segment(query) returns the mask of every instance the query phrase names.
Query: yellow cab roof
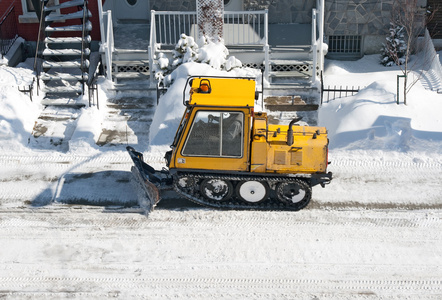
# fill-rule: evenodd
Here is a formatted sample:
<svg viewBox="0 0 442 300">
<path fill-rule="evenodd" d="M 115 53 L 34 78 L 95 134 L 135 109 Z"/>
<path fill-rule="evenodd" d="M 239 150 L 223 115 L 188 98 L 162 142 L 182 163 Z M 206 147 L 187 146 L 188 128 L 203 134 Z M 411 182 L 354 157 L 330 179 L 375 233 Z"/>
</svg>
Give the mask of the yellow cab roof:
<svg viewBox="0 0 442 300">
<path fill-rule="evenodd" d="M 255 93 L 255 80 L 250 78 L 229 78 L 207 77 L 194 77 L 191 86 L 189 104 L 193 105 L 212 106 L 232 106 L 243 107 L 247 106 L 254 107 Z M 208 84 L 210 88 L 208 92 L 204 92 L 199 86 L 204 83 Z"/>
</svg>

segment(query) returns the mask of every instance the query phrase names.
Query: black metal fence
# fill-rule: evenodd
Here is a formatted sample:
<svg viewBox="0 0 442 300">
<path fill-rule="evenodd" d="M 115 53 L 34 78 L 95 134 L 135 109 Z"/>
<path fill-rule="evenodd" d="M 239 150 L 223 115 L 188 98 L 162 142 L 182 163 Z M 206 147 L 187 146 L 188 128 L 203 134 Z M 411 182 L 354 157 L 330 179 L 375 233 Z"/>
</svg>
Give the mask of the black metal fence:
<svg viewBox="0 0 442 300">
<path fill-rule="evenodd" d="M 320 76 L 321 82 L 320 80 L 321 86 L 321 105 L 324 101 L 324 94 L 328 94 L 326 96 L 326 101 L 328 102 L 332 100 L 345 97 L 352 96 L 358 93 L 361 88 L 360 86 L 357 86 L 357 88 L 353 86 L 350 89 L 347 85 L 344 89 L 341 85 L 338 89 L 335 85 L 332 89 L 330 86 L 324 87 L 324 82 L 323 73 L 321 72 Z"/>
<path fill-rule="evenodd" d="M 12 46 L 15 41 L 18 37 L 18 32 L 16 18 L 14 1 L 8 9 L 7 9 L 5 13 L 0 20 L 0 50 L 2 59 Z"/>
<path fill-rule="evenodd" d="M 347 85 L 344 89 L 341 85 L 338 89 L 335 85 L 332 89 L 329 85 L 327 88 L 322 87 L 321 92 L 321 103 L 323 103 L 325 96 L 324 94 L 326 94 L 326 101 L 328 102 L 332 100 L 345 97 L 352 96 L 358 93 L 361 88 L 360 87 L 360 86 L 356 87 L 352 86 L 350 89 Z"/>
</svg>

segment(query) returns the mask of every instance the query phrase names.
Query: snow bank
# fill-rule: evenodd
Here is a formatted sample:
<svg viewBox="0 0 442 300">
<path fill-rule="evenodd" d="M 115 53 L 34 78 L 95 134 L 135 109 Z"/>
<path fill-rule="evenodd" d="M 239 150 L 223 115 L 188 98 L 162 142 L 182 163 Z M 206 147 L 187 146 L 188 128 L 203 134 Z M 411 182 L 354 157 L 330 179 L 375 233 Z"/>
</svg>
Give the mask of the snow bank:
<svg viewBox="0 0 442 300">
<path fill-rule="evenodd" d="M 367 56 L 357 62 L 347 62 L 329 61 L 326 73 L 326 81 L 336 82 L 351 78 L 349 85 L 355 84 L 361 80 L 369 85 L 354 96 L 333 100 L 328 103 L 323 104 L 319 112 L 319 121 L 321 126 L 326 126 L 329 132 L 330 149 L 359 150 L 396 150 L 401 152 L 412 151 L 421 151 L 431 153 L 442 153 L 442 120 L 440 114 L 442 107 L 442 95 L 424 89 L 419 82 L 413 87 L 407 96 L 407 105 L 403 104 L 402 94 L 399 94 L 401 104 L 397 105 L 397 91 L 396 76 L 400 71 L 390 68 L 379 67 L 379 62 L 375 66 L 374 61 L 378 56 Z M 427 141 L 431 141 L 431 147 Z"/>
<path fill-rule="evenodd" d="M 3 65 L 7 66 L 8 65 L 10 60 L 12 57 L 16 52 L 19 47 L 21 47 L 22 43 L 26 41 L 21 37 L 18 37 L 14 42 L 13 44 L 7 53 L 2 57 L 0 57 L 0 66 Z"/>
<path fill-rule="evenodd" d="M 0 66 L 0 148 L 2 152 L 7 151 L 22 151 L 26 145 L 31 134 L 36 120 L 39 115 L 42 108 L 39 104 L 39 99 L 35 97 L 34 102 L 31 102 L 29 95 L 19 91 L 18 88 L 27 88 L 32 82 L 32 71 L 25 63 L 16 68 L 12 68 L 5 66 Z"/>
</svg>

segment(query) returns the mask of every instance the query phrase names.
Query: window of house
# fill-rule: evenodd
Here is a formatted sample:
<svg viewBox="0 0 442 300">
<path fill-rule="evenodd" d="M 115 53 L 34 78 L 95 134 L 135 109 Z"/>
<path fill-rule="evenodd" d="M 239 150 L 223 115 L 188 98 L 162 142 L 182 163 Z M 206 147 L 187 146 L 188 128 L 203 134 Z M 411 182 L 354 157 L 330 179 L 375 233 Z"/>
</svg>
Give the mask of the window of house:
<svg viewBox="0 0 442 300">
<path fill-rule="evenodd" d="M 243 131 L 244 117 L 243 113 L 237 112 L 205 111 L 199 111 L 196 115 L 182 152 L 182 156 L 212 156 L 235 157 L 242 157 L 243 139 L 244 136 Z"/>
<path fill-rule="evenodd" d="M 38 22 L 38 19 L 35 12 L 36 12 L 35 8 L 33 4 L 32 0 L 21 0 L 22 3 L 23 15 L 19 16 L 19 19 L 20 23 L 33 23 Z M 59 0 L 49 0 L 47 4 L 49 6 L 57 5 L 59 4 Z M 56 12 L 59 13 L 59 11 Z"/>
<path fill-rule="evenodd" d="M 360 35 L 335 35 L 328 37 L 328 52 L 333 53 L 352 54 L 359 55 L 361 52 L 361 40 L 362 40 Z"/>
</svg>

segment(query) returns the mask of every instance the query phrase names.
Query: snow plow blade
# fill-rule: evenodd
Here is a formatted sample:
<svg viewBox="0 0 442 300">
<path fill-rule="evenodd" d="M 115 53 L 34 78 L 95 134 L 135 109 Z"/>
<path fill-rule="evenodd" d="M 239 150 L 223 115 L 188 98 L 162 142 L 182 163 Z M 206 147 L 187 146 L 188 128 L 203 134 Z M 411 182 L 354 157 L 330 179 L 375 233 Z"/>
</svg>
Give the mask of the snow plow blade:
<svg viewBox="0 0 442 300">
<path fill-rule="evenodd" d="M 134 174 L 135 180 L 138 186 L 137 192 L 138 200 L 140 207 L 145 210 L 146 216 L 150 213 L 161 199 L 160 194 L 160 188 L 167 186 L 172 184 L 172 179 L 166 171 L 157 171 L 153 168 L 144 162 L 142 153 L 138 152 L 132 147 L 128 146 L 126 148 L 134 163 L 131 169 L 132 173 Z"/>
</svg>

